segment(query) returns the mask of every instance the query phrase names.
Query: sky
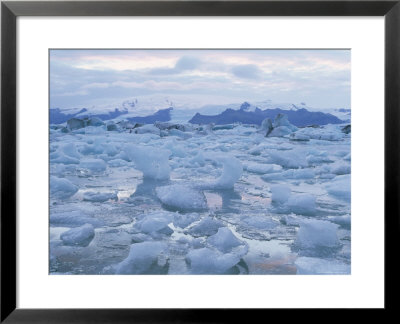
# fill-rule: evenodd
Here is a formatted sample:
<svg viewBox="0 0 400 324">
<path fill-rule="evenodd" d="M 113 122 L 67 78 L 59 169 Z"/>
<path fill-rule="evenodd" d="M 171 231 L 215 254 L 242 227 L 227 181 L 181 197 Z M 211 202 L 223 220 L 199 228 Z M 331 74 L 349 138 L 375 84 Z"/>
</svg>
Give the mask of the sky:
<svg viewBox="0 0 400 324">
<path fill-rule="evenodd" d="M 308 107 L 321 108 L 350 108 L 351 57 L 350 50 L 50 50 L 50 108 L 76 108 L 104 106 L 115 108 L 126 100 L 144 97 L 148 98 L 164 96 L 190 101 L 195 105 L 228 103 L 255 102 L 270 100 L 277 103 L 306 103 Z"/>
</svg>

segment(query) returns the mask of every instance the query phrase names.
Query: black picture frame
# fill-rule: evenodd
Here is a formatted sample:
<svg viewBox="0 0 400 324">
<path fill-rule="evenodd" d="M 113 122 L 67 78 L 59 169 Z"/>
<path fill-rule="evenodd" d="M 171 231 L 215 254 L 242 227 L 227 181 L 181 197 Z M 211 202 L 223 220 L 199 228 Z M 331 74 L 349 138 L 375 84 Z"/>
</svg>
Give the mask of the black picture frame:
<svg viewBox="0 0 400 324">
<path fill-rule="evenodd" d="M 323 1 L 319 0 L 309 1 L 262 1 L 68 1 L 2 1 L 1 6 L 1 243 L 1 322 L 10 323 L 129 323 L 159 322 L 166 323 L 230 322 L 237 321 L 243 315 L 247 318 L 262 319 L 266 310 L 220 309 L 208 310 L 196 309 L 21 309 L 16 307 L 17 294 L 16 279 L 16 201 L 17 181 L 16 166 L 17 162 L 16 151 L 17 138 L 16 107 L 16 19 L 20 16 L 385 16 L 385 191 L 385 311 L 395 310 L 397 305 L 394 293 L 399 283 L 399 275 L 393 265 L 398 254 L 398 250 L 400 203 L 399 180 L 400 146 L 399 139 L 400 115 L 400 0 L 388 1 Z"/>
</svg>

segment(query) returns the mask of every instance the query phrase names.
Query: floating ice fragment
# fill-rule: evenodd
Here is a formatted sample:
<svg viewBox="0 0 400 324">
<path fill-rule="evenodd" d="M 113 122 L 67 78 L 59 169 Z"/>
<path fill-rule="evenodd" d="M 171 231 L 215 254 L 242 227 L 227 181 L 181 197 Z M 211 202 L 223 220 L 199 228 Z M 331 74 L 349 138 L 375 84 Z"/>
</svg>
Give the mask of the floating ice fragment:
<svg viewBox="0 0 400 324">
<path fill-rule="evenodd" d="M 211 154 L 207 157 L 210 159 L 222 163 L 223 167 L 221 176 L 214 181 L 207 182 L 198 184 L 197 187 L 203 189 L 233 189 L 234 185 L 240 178 L 243 172 L 243 168 L 241 163 L 236 157 L 228 155 L 224 156 L 216 155 L 218 156 L 212 156 Z"/>
<path fill-rule="evenodd" d="M 324 163 L 328 163 L 333 162 L 331 158 L 330 159 L 326 151 L 311 150 L 307 156 L 307 161 L 311 167 L 312 166 L 313 166 Z"/>
<path fill-rule="evenodd" d="M 333 141 L 337 141 L 343 139 L 346 135 L 341 131 L 340 126 L 336 125 L 324 125 L 326 126 L 316 128 L 310 127 L 306 127 L 299 130 L 297 132 L 300 136 L 300 134 L 309 136 L 311 139 L 322 140 Z"/>
<path fill-rule="evenodd" d="M 54 212 L 50 212 L 50 225 L 58 227 L 78 227 L 83 225 L 87 223 L 91 224 L 95 227 L 99 227 L 103 224 L 100 220 L 96 219 L 85 214 L 80 211 L 74 210 L 76 211 Z"/>
<path fill-rule="evenodd" d="M 135 164 L 136 168 L 142 172 L 144 178 L 149 178 L 157 180 L 169 180 L 170 175 L 169 157 L 172 153 L 168 150 L 150 147 L 146 146 L 132 145 L 125 145 L 124 150 L 128 156 Z"/>
<path fill-rule="evenodd" d="M 297 130 L 297 127 L 291 124 L 288 119 L 287 115 L 279 113 L 276 117 L 274 121 L 273 125 L 271 125 L 271 122 L 266 121 L 266 124 L 262 127 L 266 127 L 266 136 L 271 137 L 282 137 L 290 134 Z"/>
<path fill-rule="evenodd" d="M 210 236 L 217 233 L 219 228 L 223 227 L 223 223 L 210 217 L 206 217 L 189 229 L 188 233 L 196 237 L 203 236 Z"/>
<path fill-rule="evenodd" d="M 333 216 L 329 217 L 329 220 L 344 227 L 349 227 L 351 223 L 351 217 L 348 213 L 348 215 L 340 216 Z"/>
<path fill-rule="evenodd" d="M 339 161 L 337 161 L 331 165 L 330 168 L 332 174 L 341 175 L 350 174 L 351 172 L 351 167 L 350 163 Z"/>
<path fill-rule="evenodd" d="M 127 162 L 130 162 L 130 158 L 128 156 L 125 151 L 122 151 L 120 152 L 112 158 L 119 160 L 119 159 L 123 160 Z"/>
<path fill-rule="evenodd" d="M 135 228 L 141 232 L 147 234 L 160 231 L 167 227 L 173 220 L 173 213 L 161 211 L 162 212 L 156 212 L 145 215 L 142 219 L 135 224 L 134 227 Z"/>
<path fill-rule="evenodd" d="M 156 192 L 157 196 L 163 204 L 171 208 L 179 210 L 198 210 L 207 208 L 207 202 L 204 193 L 200 191 L 194 189 L 186 185 L 174 184 L 169 186 L 157 187 Z"/>
<path fill-rule="evenodd" d="M 274 164 L 268 164 L 254 163 L 250 163 L 245 166 L 245 167 L 248 172 L 258 173 L 260 174 L 273 173 L 278 172 L 282 170 L 282 168 L 280 165 Z"/>
<path fill-rule="evenodd" d="M 207 243 L 218 249 L 220 251 L 224 253 L 226 253 L 231 252 L 233 248 L 237 247 L 244 244 L 244 242 L 240 241 L 232 232 L 229 228 L 225 227 L 220 227 L 222 228 L 219 228 L 217 233 L 211 236 L 207 239 Z"/>
<path fill-rule="evenodd" d="M 81 157 L 80 153 L 78 152 L 74 143 L 68 143 L 61 146 L 60 149 L 65 155 L 78 159 L 82 158 Z"/>
<path fill-rule="evenodd" d="M 256 216 L 247 216 L 241 219 L 242 222 L 247 225 L 261 230 L 271 230 L 275 228 L 279 225 L 278 222 L 274 221 L 270 216 L 254 215 Z"/>
<path fill-rule="evenodd" d="M 85 121 L 81 119 L 77 118 L 72 118 L 67 121 L 67 128 L 70 130 L 76 130 L 82 128 L 84 128 L 86 125 Z"/>
<path fill-rule="evenodd" d="M 101 138 L 96 138 L 93 143 L 94 144 L 85 144 L 80 150 L 81 153 L 86 155 L 93 154 L 99 154 L 103 153 L 103 148 L 104 150 L 103 144 L 106 140 L 106 138 L 100 137 Z"/>
<path fill-rule="evenodd" d="M 193 158 L 188 161 L 193 164 L 195 163 L 201 166 L 204 166 L 205 163 L 205 159 L 202 151 L 201 150 L 197 151 L 197 153 Z"/>
<path fill-rule="evenodd" d="M 107 166 L 106 162 L 100 159 L 88 159 L 86 160 L 82 160 L 80 163 L 80 167 L 81 167 L 95 173 L 102 172 L 106 170 Z"/>
<path fill-rule="evenodd" d="M 308 163 L 306 159 L 306 154 L 305 150 L 301 149 L 292 149 L 294 150 L 286 151 L 278 151 L 272 150 L 268 152 L 271 164 L 272 163 L 278 164 L 285 168 L 294 168 L 294 169 L 307 167 Z"/>
<path fill-rule="evenodd" d="M 117 265 L 116 270 L 116 274 L 155 274 L 166 273 L 168 264 L 163 261 L 165 253 L 167 249 L 167 244 L 160 242 L 152 242 L 145 242 L 132 244 L 130 250 L 129 254 L 126 259 Z"/>
<path fill-rule="evenodd" d="M 295 243 L 298 246 L 302 249 L 309 249 L 321 247 L 326 247 L 330 248 L 338 246 L 339 242 L 337 235 L 337 230 L 339 226 L 328 221 L 314 220 L 306 220 L 302 222 L 298 231 Z"/>
<path fill-rule="evenodd" d="M 50 176 L 50 195 L 52 199 L 58 199 L 56 198 L 64 199 L 68 198 L 75 194 L 78 190 L 78 187 L 73 184 L 68 180 L 64 178 L 59 178 L 54 176 Z"/>
<path fill-rule="evenodd" d="M 70 156 L 68 156 L 61 152 L 54 152 L 50 157 L 50 162 L 53 163 L 72 164 L 79 164 L 79 160 Z"/>
<path fill-rule="evenodd" d="M 310 137 L 308 135 L 299 133 L 297 132 L 290 134 L 290 140 L 295 141 L 309 141 L 310 139 Z"/>
<path fill-rule="evenodd" d="M 196 221 L 200 218 L 200 215 L 196 213 L 192 213 L 186 214 L 188 213 L 182 214 L 176 213 L 174 216 L 174 218 L 173 223 L 175 227 L 185 228 L 191 224 Z"/>
<path fill-rule="evenodd" d="M 191 273 L 196 274 L 222 274 L 226 273 L 239 262 L 241 258 L 241 254 L 230 253 L 224 254 L 218 251 L 213 250 L 208 248 L 202 248 L 200 249 L 196 249 L 189 252 L 186 257 L 186 260 L 189 265 Z"/>
<path fill-rule="evenodd" d="M 50 155 L 50 159 L 51 163 L 75 164 L 79 164 L 79 160 L 81 156 L 76 150 L 76 146 L 72 143 L 67 143 L 69 144 L 64 144 L 59 147 L 56 151 L 51 153 Z"/>
<path fill-rule="evenodd" d="M 287 202 L 287 204 L 291 211 L 292 212 L 296 214 L 310 215 L 314 215 L 316 211 L 316 200 L 315 196 L 308 194 L 297 194 L 299 195 L 294 195 L 290 196 Z"/>
<path fill-rule="evenodd" d="M 148 133 L 156 135 L 160 135 L 160 129 L 155 126 L 151 124 L 148 124 L 141 126 L 134 129 L 134 133 L 139 134 L 146 134 Z"/>
<path fill-rule="evenodd" d="M 241 163 L 237 158 L 233 157 L 225 156 L 227 157 L 221 157 L 217 159 L 219 161 L 223 163 L 223 168 L 221 176 L 217 179 L 215 184 L 215 188 L 220 189 L 229 189 L 233 188 L 235 182 L 241 177 L 243 169 Z"/>
<path fill-rule="evenodd" d="M 128 162 L 122 159 L 113 159 L 108 161 L 108 165 L 111 167 L 120 167 L 125 166 L 129 163 Z"/>
<path fill-rule="evenodd" d="M 335 197 L 346 201 L 350 201 L 351 199 L 351 179 L 350 175 L 340 175 L 338 176 L 337 176 L 325 186 L 326 189 L 329 194 Z"/>
<path fill-rule="evenodd" d="M 83 195 L 83 199 L 84 201 L 99 202 L 104 202 L 109 200 L 113 200 L 117 201 L 118 199 L 118 197 L 116 193 L 109 193 L 89 192 L 85 192 Z"/>
<path fill-rule="evenodd" d="M 263 120 L 261 124 L 260 130 L 264 132 L 265 136 L 268 136 L 270 134 L 273 129 L 273 127 L 272 122 L 270 118 L 267 118 Z"/>
<path fill-rule="evenodd" d="M 73 228 L 63 233 L 62 233 L 60 237 L 64 244 L 64 245 L 75 246 L 81 246 L 85 247 L 89 245 L 90 241 L 91 242 L 95 235 L 94 226 L 90 224 L 86 224 L 80 227 Z"/>
<path fill-rule="evenodd" d="M 192 137 L 193 136 L 189 133 L 187 133 L 177 129 L 170 129 L 168 132 L 170 136 L 175 136 L 179 137 L 183 139 L 188 139 Z"/>
<path fill-rule="evenodd" d="M 280 127 L 284 126 L 289 128 L 292 131 L 296 131 L 298 128 L 289 122 L 288 117 L 286 114 L 283 114 L 279 113 L 275 118 L 273 125 L 275 127 Z"/>
<path fill-rule="evenodd" d="M 103 153 L 107 154 L 109 156 L 114 156 L 118 154 L 119 152 L 119 151 L 116 146 L 110 143 L 108 143 L 103 145 Z"/>
<path fill-rule="evenodd" d="M 289 198 L 291 194 L 291 190 L 289 186 L 283 185 L 272 185 L 270 188 L 272 194 L 271 197 L 272 202 L 279 203 L 281 204 L 286 202 Z"/>
<path fill-rule="evenodd" d="M 184 157 L 186 156 L 186 152 L 183 145 L 179 144 L 176 140 L 174 140 L 166 143 L 163 148 L 171 151 L 172 155 L 178 157 Z"/>
<path fill-rule="evenodd" d="M 315 171 L 311 169 L 307 168 L 303 169 L 292 169 L 288 170 L 278 173 L 266 174 L 260 177 L 265 181 L 275 180 L 294 179 L 313 179 L 315 176 Z"/>
<path fill-rule="evenodd" d="M 292 133 L 292 131 L 289 127 L 283 126 L 278 126 L 280 127 L 273 128 L 273 130 L 269 133 L 268 137 L 282 137 L 288 135 Z"/>
</svg>

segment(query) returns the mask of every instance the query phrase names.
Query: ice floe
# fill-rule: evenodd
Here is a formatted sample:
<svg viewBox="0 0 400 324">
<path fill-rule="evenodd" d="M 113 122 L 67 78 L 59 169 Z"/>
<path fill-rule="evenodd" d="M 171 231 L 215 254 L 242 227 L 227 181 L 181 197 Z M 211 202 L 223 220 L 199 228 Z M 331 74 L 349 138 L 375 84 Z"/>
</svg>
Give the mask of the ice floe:
<svg viewBox="0 0 400 324">
<path fill-rule="evenodd" d="M 244 242 L 240 241 L 232 232 L 229 228 L 225 227 L 220 227 L 222 228 L 219 228 L 217 233 L 209 237 L 208 236 L 207 243 L 209 244 L 216 248 L 220 251 L 224 253 L 226 253 L 230 252 L 235 248 L 239 246 L 244 245 Z"/>
<path fill-rule="evenodd" d="M 117 201 L 118 199 L 118 197 L 116 193 L 109 193 L 89 192 L 85 192 L 83 195 L 83 200 L 87 201 L 96 202 L 104 202 L 109 200 L 113 200 Z"/>
<path fill-rule="evenodd" d="M 89 224 L 85 224 L 82 226 L 73 228 L 61 234 L 60 237 L 63 242 L 64 245 L 75 246 L 84 246 L 82 247 L 88 246 L 94 237 L 95 233 L 93 225 Z"/>
<path fill-rule="evenodd" d="M 186 260 L 189 266 L 190 272 L 194 274 L 220 274 L 229 273 L 229 270 L 239 263 L 242 256 L 240 253 L 227 253 L 225 254 L 216 250 L 208 248 L 201 248 L 190 251 L 186 256 Z"/>
<path fill-rule="evenodd" d="M 210 217 L 204 217 L 200 222 L 189 228 L 188 233 L 194 236 L 194 237 L 205 236 L 210 236 L 217 233 L 219 228 L 224 226 L 222 222 L 218 220 L 214 219 Z"/>
<path fill-rule="evenodd" d="M 68 198 L 72 196 L 78 191 L 78 187 L 70 182 L 68 179 L 55 177 L 56 176 L 51 176 L 50 179 L 50 196 L 52 199 L 61 198 L 59 199 L 64 199 Z"/>
<path fill-rule="evenodd" d="M 187 185 L 174 184 L 169 186 L 157 187 L 156 190 L 157 196 L 163 204 L 170 208 L 178 210 L 199 210 L 207 208 L 207 202 L 204 193 L 191 187 Z"/>
<path fill-rule="evenodd" d="M 295 244 L 302 249 L 323 248 L 333 248 L 339 246 L 339 240 L 337 234 L 338 225 L 332 223 L 328 221 L 318 220 L 305 220 L 301 222 L 300 227 L 298 231 Z"/>
<path fill-rule="evenodd" d="M 166 273 L 168 264 L 165 255 L 167 248 L 167 244 L 162 242 L 144 242 L 132 244 L 127 258 L 117 265 L 115 273 L 118 274 L 155 274 Z"/>
<path fill-rule="evenodd" d="M 340 175 L 332 179 L 332 181 L 326 184 L 325 187 L 328 193 L 333 196 L 339 199 L 345 200 L 346 201 L 350 201 L 351 197 L 351 179 L 350 175 Z"/>
</svg>

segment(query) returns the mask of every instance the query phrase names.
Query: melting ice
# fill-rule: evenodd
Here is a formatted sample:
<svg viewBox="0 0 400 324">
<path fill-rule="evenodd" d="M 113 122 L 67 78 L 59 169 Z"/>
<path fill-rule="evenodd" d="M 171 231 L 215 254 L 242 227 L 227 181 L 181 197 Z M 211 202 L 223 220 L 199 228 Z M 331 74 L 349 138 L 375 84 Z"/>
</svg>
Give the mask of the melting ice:
<svg viewBox="0 0 400 324">
<path fill-rule="evenodd" d="M 350 274 L 350 159 L 350 133 L 342 130 L 345 125 L 329 125 L 317 127 L 294 127 L 283 115 L 276 122 L 264 121 L 261 126 L 236 124 L 226 125 L 193 125 L 162 123 L 145 125 L 116 122 L 110 127 L 99 122 L 89 126 L 71 129 L 56 127 L 50 128 L 50 272 L 56 274 Z"/>
</svg>

